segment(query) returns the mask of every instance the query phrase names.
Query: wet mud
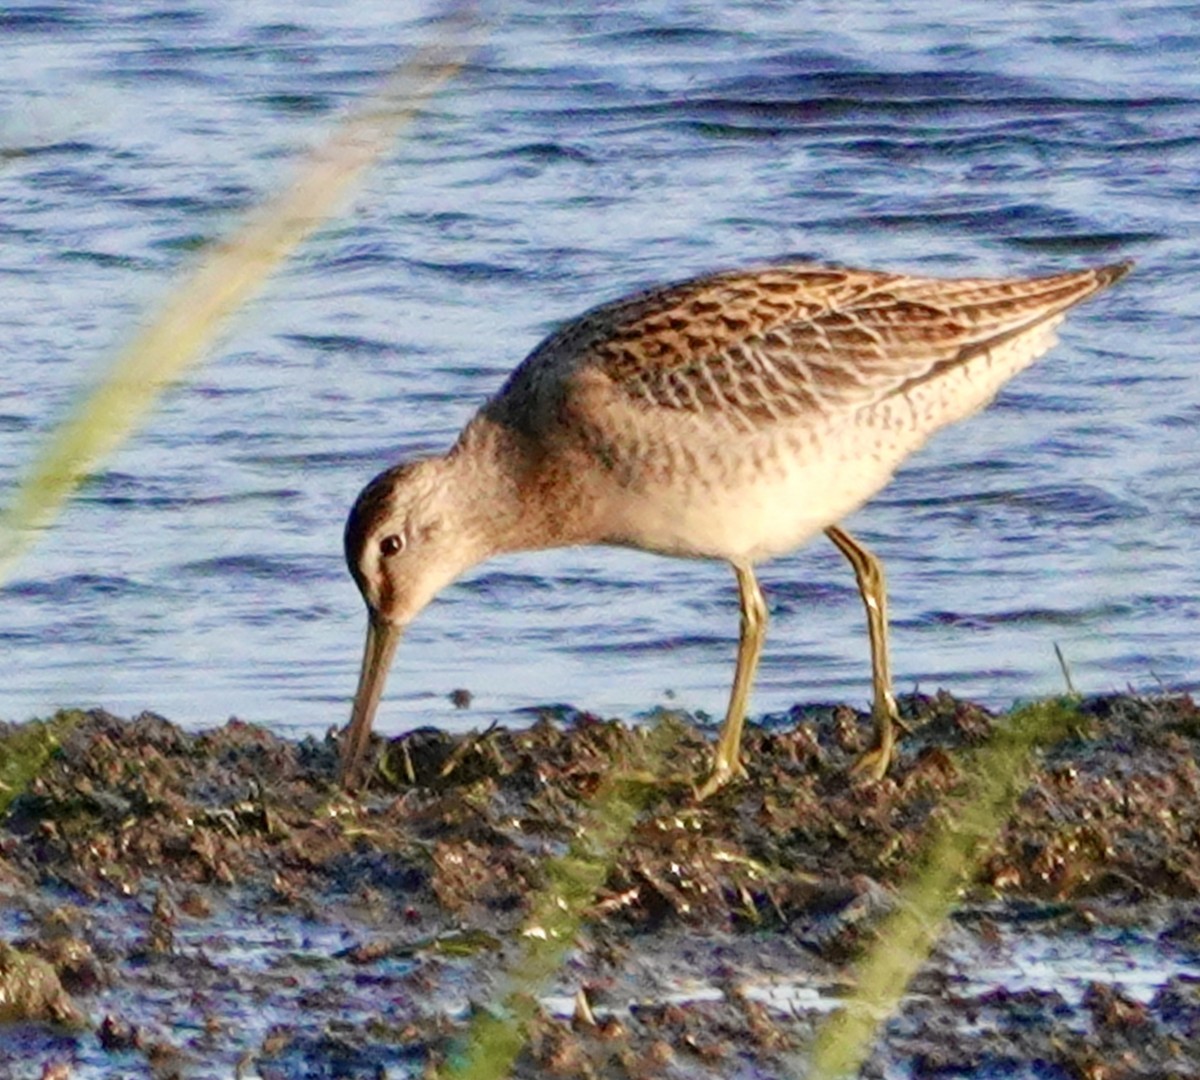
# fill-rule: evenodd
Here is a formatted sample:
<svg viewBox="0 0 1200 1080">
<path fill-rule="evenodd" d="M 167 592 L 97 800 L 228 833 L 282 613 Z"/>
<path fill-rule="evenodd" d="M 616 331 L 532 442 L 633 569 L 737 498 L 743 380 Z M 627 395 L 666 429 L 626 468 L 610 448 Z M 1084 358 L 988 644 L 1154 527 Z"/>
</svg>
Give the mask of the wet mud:
<svg viewBox="0 0 1200 1080">
<path fill-rule="evenodd" d="M 698 804 L 691 785 L 704 773 L 712 732 L 686 716 L 664 715 L 635 727 L 560 708 L 519 729 L 493 728 L 458 737 L 424 729 L 377 747 L 377 767 L 368 790 L 347 795 L 335 788 L 336 738 L 290 741 L 246 723 L 189 733 L 155 715 L 61 714 L 52 728 L 0 727 L 0 980 L 0 1077 L 390 1077 L 446 1075 L 464 1057 L 475 1018 L 496 1011 L 509 991 L 532 996 L 526 1042 L 513 1068 L 518 1077 L 800 1077 L 815 1030 L 853 985 L 853 962 L 871 946 L 935 828 L 953 819 L 963 790 L 963 752 L 987 742 L 1004 719 L 945 695 L 903 699 L 907 732 L 892 772 L 880 783 L 855 783 L 848 769 L 869 738 L 870 718 L 842 706 L 800 707 L 747 730 L 747 779 Z M 864 1077 L 1200 1078 L 1200 711 L 1188 696 L 1113 696 L 1080 702 L 1068 737 L 1040 752 L 1030 780 L 923 968 L 871 1051 Z M 589 849 L 600 870 L 554 975 L 541 986 L 513 983 L 547 897 L 559 887 L 555 861 Z M 597 805 L 624 816 L 611 851 L 595 846 Z M 18 756 L 40 747 L 33 766 Z"/>
</svg>

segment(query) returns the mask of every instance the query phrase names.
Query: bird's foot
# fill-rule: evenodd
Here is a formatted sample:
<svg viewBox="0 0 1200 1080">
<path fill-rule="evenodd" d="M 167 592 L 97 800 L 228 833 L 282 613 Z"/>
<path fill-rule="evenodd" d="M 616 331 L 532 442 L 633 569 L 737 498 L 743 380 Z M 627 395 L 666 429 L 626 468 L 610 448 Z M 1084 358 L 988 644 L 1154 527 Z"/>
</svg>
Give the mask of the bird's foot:
<svg viewBox="0 0 1200 1080">
<path fill-rule="evenodd" d="M 897 702 L 890 690 L 877 691 L 872 711 L 875 727 L 872 745 L 854 761 L 849 770 L 850 776 L 860 782 L 874 782 L 883 779 L 895 757 L 896 733 L 911 734 L 911 730 L 900 717 Z"/>
<path fill-rule="evenodd" d="M 876 746 L 860 755 L 849 768 L 849 775 L 857 781 L 866 782 L 880 781 L 885 776 L 890 765 L 892 756 L 891 748 Z"/>
<path fill-rule="evenodd" d="M 731 763 L 718 757 L 708 778 L 700 785 L 694 789 L 696 801 L 704 801 L 735 779 L 744 779 L 748 777 L 748 773 L 744 766 L 736 759 Z"/>
<path fill-rule="evenodd" d="M 878 725 L 872 746 L 858 757 L 850 767 L 849 773 L 852 778 L 861 782 L 875 782 L 884 778 L 895 756 L 895 726 L 899 725 L 898 719 L 889 717 L 888 722 Z"/>
</svg>

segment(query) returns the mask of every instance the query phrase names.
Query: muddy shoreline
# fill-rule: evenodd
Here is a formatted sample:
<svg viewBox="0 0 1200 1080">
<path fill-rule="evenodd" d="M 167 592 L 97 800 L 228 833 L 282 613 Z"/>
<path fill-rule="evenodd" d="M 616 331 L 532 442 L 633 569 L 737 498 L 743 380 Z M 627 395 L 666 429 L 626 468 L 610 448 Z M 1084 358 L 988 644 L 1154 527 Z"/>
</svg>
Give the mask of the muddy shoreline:
<svg viewBox="0 0 1200 1080">
<path fill-rule="evenodd" d="M 192 733 L 148 713 L 128 721 L 99 711 L 55 718 L 55 750 L 25 785 L 15 750 L 40 729 L 0 725 L 0 778 L 16 793 L 0 826 L 0 1078 L 121 1076 L 198 1077 L 421 1076 L 461 1055 L 472 1017 L 495 1006 L 528 942 L 538 902 L 557 887 L 547 867 L 597 830 L 590 816 L 616 766 L 630 766 L 632 816 L 556 972 L 538 991 L 528 1040 L 515 1075 L 583 1077 L 778 1077 L 799 1075 L 813 1031 L 849 986 L 852 962 L 868 947 L 936 826 L 957 813 L 963 753 L 988 741 L 1001 720 L 974 704 L 942 695 L 903 700 L 908 728 L 897 765 L 882 783 L 853 784 L 847 770 L 870 730 L 870 719 L 843 706 L 806 706 L 746 732 L 750 780 L 697 805 L 690 783 L 703 773 L 710 731 L 679 715 L 636 729 L 579 712 L 542 718 L 525 730 L 493 729 L 456 738 L 424 729 L 388 744 L 370 790 L 350 798 L 334 789 L 335 740 L 290 741 L 240 722 Z M 864 1069 L 863 1076 L 1200 1077 L 1200 711 L 1188 696 L 1111 696 L 1083 701 L 1067 738 L 1042 753 L 1014 813 Z M 651 774 L 637 771 L 651 737 L 670 747 Z"/>
</svg>

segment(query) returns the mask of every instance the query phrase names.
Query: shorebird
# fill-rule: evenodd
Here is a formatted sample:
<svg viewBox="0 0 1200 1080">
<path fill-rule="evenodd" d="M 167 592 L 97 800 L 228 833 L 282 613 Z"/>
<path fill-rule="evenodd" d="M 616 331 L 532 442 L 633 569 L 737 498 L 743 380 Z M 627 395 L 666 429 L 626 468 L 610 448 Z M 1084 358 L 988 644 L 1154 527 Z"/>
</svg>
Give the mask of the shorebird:
<svg viewBox="0 0 1200 1080">
<path fill-rule="evenodd" d="M 628 546 L 671 556 L 725 560 L 735 571 L 740 597 L 740 636 L 732 688 L 711 771 L 696 793 L 703 798 L 746 771 L 740 759 L 741 732 L 766 628 L 768 610 L 754 573 L 757 563 L 787 552 L 823 531 L 850 561 L 866 611 L 872 666 L 874 736 L 853 769 L 866 778 L 882 778 L 892 758 L 898 717 L 889 668 L 885 580 L 880 560 L 837 523 L 883 488 L 901 462 L 939 429 L 985 407 L 1002 385 L 1051 347 L 1066 310 L 1122 278 L 1130 262 L 1035 278 L 947 279 L 789 263 L 720 273 L 648 290 L 593 308 L 544 339 L 472 418 L 447 454 L 401 463 L 377 475 L 360 494 L 345 525 L 347 563 L 367 605 L 368 625 L 361 674 L 341 754 L 340 780 L 350 787 L 358 781 L 386 677 L 403 630 L 441 590 L 471 567 L 499 553 L 588 544 Z"/>
</svg>

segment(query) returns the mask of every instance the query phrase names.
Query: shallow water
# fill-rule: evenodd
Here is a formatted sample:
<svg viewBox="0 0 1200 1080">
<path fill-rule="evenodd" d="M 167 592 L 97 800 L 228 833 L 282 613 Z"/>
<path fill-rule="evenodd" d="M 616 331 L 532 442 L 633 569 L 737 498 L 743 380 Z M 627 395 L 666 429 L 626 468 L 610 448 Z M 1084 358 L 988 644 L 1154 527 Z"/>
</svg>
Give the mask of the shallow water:
<svg viewBox="0 0 1200 1080">
<path fill-rule="evenodd" d="M 493 16 L 480 50 L 336 223 L 322 231 L 77 499 L 2 590 L 0 716 L 16 720 L 71 704 L 154 710 L 196 725 L 229 716 L 314 731 L 344 720 L 358 665 L 364 613 L 340 559 L 342 517 L 361 484 L 400 454 L 442 448 L 503 376 L 557 321 L 639 285 L 783 256 L 944 273 L 1028 273 L 1135 256 L 1138 273 L 1070 318 L 1062 345 L 1004 392 L 992 410 L 930 443 L 850 525 L 888 561 L 898 685 L 947 688 L 997 704 L 1062 688 L 1056 642 L 1081 690 L 1196 684 L 1194 629 L 1200 598 L 1194 536 L 1200 517 L 1200 377 L 1195 362 L 1200 176 L 1200 33 L 1192 5 L 1149 1 L 1117 4 L 642 4 L 632 11 L 515 2 Z M 6 378 L 0 384 L 0 497 L 7 497 L 41 440 L 203 246 L 289 177 L 294 160 L 427 32 L 422 13 L 392 5 L 102 3 L 10 4 L 0 14 L 0 285 Z M 627 715 L 663 703 L 720 714 L 730 678 L 737 623 L 734 581 L 725 567 L 582 549 L 498 560 L 453 586 L 409 631 L 378 726 L 475 725 L 545 700 Z M 753 710 L 774 712 L 802 699 L 868 700 L 867 648 L 851 572 L 821 540 L 762 571 L 774 615 Z M 475 694 L 473 709 L 457 713 L 446 696 L 460 686 Z"/>
<path fill-rule="evenodd" d="M 237 1065 L 245 1075 L 268 1078 L 314 1075 L 300 1045 L 277 1060 L 265 1049 L 272 1031 L 348 1033 L 377 1025 L 403 1026 L 436 1011 L 465 1022 L 479 996 L 495 992 L 482 976 L 497 960 L 442 959 L 433 947 L 406 958 L 357 963 L 345 954 L 374 934 L 355 920 L 321 922 L 274 910 L 257 916 L 242 910 L 220 910 L 205 920 L 176 919 L 170 960 L 152 958 L 122 968 L 122 977 L 77 998 L 95 1030 L 105 1016 L 138 1027 L 146 1044 L 162 1040 L 178 1049 L 190 1077 L 224 1077 Z M 942 1017 L 947 1044 L 994 1027 L 1031 1024 L 1027 1009 L 1006 1000 L 1028 993 L 1057 996 L 1042 1007 L 1086 1031 L 1085 993 L 1095 983 L 1146 1005 L 1173 980 L 1200 980 L 1196 951 L 1164 942 L 1153 919 L 1122 929 L 1062 933 L 1006 922 L 1002 921 L 985 936 L 955 925 L 924 970 L 942 989 L 940 993 L 910 992 L 881 1036 L 888 1077 L 919 1075 L 895 1044 L 917 1031 L 928 1012 Z M 628 1022 L 630 1010 L 665 1003 L 685 1006 L 723 1000 L 733 988 L 783 1021 L 806 1018 L 815 1022 L 846 1003 L 847 973 L 781 975 L 770 935 L 758 943 L 762 964 L 728 964 L 726 934 L 692 936 L 692 948 L 725 973 L 719 980 L 699 971 L 689 978 L 648 944 L 616 973 L 605 968 L 609 985 L 594 1013 Z M 27 1077 L 48 1062 L 69 1060 L 78 1080 L 113 1076 L 116 1068 L 135 1073 L 146 1061 L 143 1050 L 105 1050 L 96 1034 L 78 1036 L 42 1025 L 8 1026 L 2 1053 L 21 1053 Z M 148 898 L 143 922 L 131 921 L 127 907 L 101 904 L 86 908 L 89 935 L 100 954 L 121 958 L 139 948 L 150 922 Z M 372 1058 L 390 1077 L 422 1074 L 424 1046 L 416 1039 L 410 1051 L 381 1036 L 378 1046 L 345 1051 L 344 1075 L 369 1075 Z M 565 1019 L 574 1015 L 579 973 L 574 969 L 554 991 L 538 996 L 547 1014 Z M 29 920 L 0 908 L 0 932 L 11 939 L 33 930 Z M 1035 1060 L 1022 1072 L 1010 1061 L 1006 1075 L 1044 1076 Z M 191 967 L 190 994 L 180 987 Z M 981 1067 L 969 1075 L 990 1075 Z"/>
</svg>

